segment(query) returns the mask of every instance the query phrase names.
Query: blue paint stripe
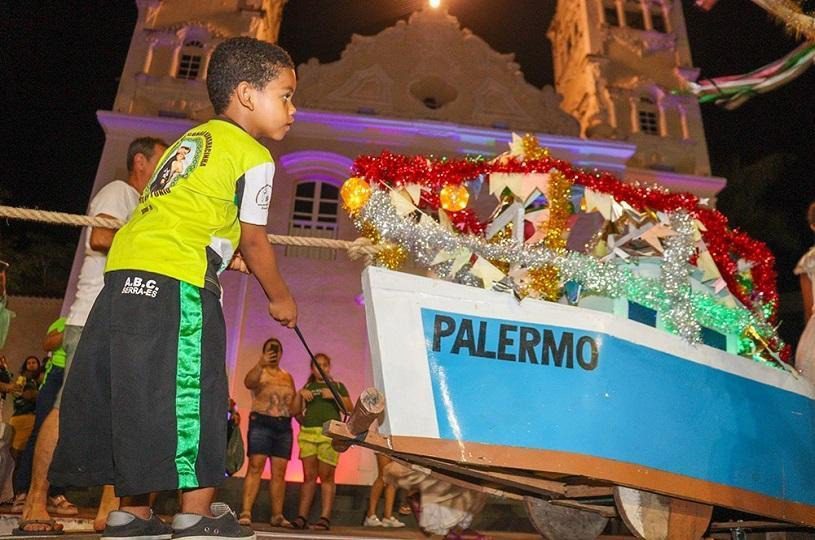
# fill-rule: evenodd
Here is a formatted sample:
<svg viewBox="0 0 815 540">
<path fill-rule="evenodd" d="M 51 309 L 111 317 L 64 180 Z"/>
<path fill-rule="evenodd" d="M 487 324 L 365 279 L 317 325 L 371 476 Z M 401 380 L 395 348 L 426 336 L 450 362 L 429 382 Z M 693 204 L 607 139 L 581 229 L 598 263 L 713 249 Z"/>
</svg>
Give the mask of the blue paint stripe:
<svg viewBox="0 0 815 540">
<path fill-rule="evenodd" d="M 470 316 L 422 308 L 422 318 L 441 438 L 578 453 L 627 462 L 805 504 L 815 504 L 815 402 L 809 398 L 598 332 Z M 598 346 L 597 368 L 582 370 L 575 359 L 572 368 L 542 365 L 539 345 L 535 364 L 517 362 L 519 330 L 506 332 L 504 356 L 517 359 L 512 361 L 473 356 L 471 348 L 461 347 L 455 355 L 452 346 L 465 318 L 474 322 L 473 344 L 478 345 L 480 323 L 487 325 L 483 348 L 498 354 L 500 324 L 530 327 L 542 335 L 547 329 L 558 344 L 569 331 L 575 344 L 581 336 L 588 336 Z M 436 315 L 447 316 L 455 322 L 455 332 L 438 340 L 439 350 L 433 352 Z M 586 364 L 590 348 L 585 340 L 582 347 Z"/>
</svg>

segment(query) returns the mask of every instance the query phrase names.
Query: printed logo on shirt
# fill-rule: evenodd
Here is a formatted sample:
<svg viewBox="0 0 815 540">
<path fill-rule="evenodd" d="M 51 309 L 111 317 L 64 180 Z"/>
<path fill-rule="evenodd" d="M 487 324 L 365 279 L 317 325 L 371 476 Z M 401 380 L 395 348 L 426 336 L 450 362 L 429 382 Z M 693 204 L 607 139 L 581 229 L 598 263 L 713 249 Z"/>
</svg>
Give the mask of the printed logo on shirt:
<svg viewBox="0 0 815 540">
<path fill-rule="evenodd" d="M 272 187 L 268 185 L 265 185 L 257 192 L 256 197 L 256 202 L 259 208 L 264 210 L 268 210 L 271 198 L 272 191 Z"/>
<path fill-rule="evenodd" d="M 127 277 L 125 284 L 120 294 L 127 294 L 147 296 L 154 298 L 157 296 L 159 289 L 155 280 L 152 279 L 144 280 L 140 277 L 137 276 L 133 277 Z"/>
<path fill-rule="evenodd" d="M 148 191 L 142 196 L 142 202 L 151 196 L 160 196 L 169 193 L 176 184 L 186 178 L 198 167 L 205 167 L 211 151 L 212 137 L 209 132 L 195 132 L 187 134 L 173 145 L 170 151 L 166 153 L 164 161 L 159 164 L 148 185 Z"/>
</svg>

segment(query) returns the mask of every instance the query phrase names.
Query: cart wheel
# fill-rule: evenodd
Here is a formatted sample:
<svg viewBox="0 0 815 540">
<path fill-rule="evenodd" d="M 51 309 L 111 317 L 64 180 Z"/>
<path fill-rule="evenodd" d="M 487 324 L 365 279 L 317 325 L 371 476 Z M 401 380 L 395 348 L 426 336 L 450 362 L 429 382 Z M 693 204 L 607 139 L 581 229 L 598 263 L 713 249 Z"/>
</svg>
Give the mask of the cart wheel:
<svg viewBox="0 0 815 540">
<path fill-rule="evenodd" d="M 537 497 L 524 497 L 525 505 L 528 517 L 535 528 L 546 540 L 595 540 L 604 530 L 608 522 L 607 518 L 592 512 L 555 505 Z"/>
<path fill-rule="evenodd" d="M 629 530 L 638 538 L 642 540 L 699 540 L 708 528 L 712 513 L 712 506 L 616 485 L 614 492 L 614 496 L 618 512 Z"/>
</svg>

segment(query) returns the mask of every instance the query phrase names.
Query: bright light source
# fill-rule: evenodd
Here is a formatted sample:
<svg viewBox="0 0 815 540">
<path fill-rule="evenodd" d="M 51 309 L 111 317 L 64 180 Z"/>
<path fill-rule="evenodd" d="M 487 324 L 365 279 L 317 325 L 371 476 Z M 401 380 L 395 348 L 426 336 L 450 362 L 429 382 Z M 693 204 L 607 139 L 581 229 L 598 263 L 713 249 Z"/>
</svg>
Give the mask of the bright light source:
<svg viewBox="0 0 815 540">
<path fill-rule="evenodd" d="M 430 7 L 435 9 L 439 7 L 440 5 L 440 0 L 429 0 L 429 3 Z"/>
</svg>

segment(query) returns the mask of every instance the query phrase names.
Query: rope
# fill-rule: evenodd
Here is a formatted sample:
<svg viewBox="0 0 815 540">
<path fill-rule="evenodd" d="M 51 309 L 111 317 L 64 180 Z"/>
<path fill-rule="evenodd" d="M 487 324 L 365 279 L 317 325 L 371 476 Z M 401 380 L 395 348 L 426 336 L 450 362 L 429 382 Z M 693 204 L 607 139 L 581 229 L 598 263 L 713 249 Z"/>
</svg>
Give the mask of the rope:
<svg viewBox="0 0 815 540">
<path fill-rule="evenodd" d="M 122 221 L 115 219 L 65 213 L 7 206 L 0 205 L 0 218 L 6 218 L 76 226 L 88 226 L 118 229 L 124 224 Z M 271 243 L 279 245 L 336 249 L 343 249 L 348 251 L 348 257 L 353 260 L 363 258 L 367 261 L 382 248 L 378 246 L 374 246 L 369 239 L 361 237 L 352 241 L 314 237 L 305 237 L 268 234 L 268 238 Z"/>
</svg>

